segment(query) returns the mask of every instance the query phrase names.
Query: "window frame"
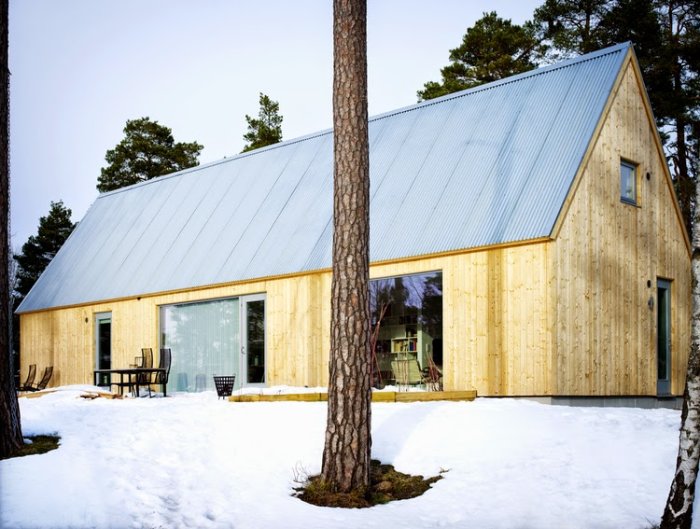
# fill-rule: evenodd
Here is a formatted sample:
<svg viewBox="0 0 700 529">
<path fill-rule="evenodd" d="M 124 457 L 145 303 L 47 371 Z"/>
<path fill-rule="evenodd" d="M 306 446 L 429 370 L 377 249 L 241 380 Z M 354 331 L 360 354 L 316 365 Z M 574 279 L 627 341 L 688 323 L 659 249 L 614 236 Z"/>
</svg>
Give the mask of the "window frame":
<svg viewBox="0 0 700 529">
<path fill-rule="evenodd" d="M 639 206 L 639 187 L 638 183 L 639 179 L 639 164 L 627 159 L 621 158 L 619 165 L 619 184 L 620 188 L 619 193 L 621 202 L 628 205 L 635 206 Z M 633 180 L 633 197 L 630 198 L 624 194 L 623 181 L 623 168 L 627 168 L 632 170 Z"/>
</svg>

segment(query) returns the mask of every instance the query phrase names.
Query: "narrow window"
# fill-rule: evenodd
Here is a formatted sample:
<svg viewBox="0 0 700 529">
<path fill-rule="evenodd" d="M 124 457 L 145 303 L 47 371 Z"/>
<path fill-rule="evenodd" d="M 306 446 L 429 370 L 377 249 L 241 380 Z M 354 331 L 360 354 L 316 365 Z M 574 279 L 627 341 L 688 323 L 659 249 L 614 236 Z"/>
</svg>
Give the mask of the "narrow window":
<svg viewBox="0 0 700 529">
<path fill-rule="evenodd" d="M 620 178 L 621 200 L 622 202 L 634 205 L 637 205 L 637 177 L 636 179 L 637 167 L 633 164 L 625 161 L 621 161 L 620 166 Z"/>
</svg>

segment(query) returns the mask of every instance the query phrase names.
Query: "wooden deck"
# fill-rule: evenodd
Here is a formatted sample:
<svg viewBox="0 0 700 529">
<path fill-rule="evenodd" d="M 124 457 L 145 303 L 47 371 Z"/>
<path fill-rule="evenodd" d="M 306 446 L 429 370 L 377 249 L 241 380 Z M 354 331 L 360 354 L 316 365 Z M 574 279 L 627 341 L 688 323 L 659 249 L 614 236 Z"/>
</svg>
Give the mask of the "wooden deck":
<svg viewBox="0 0 700 529">
<path fill-rule="evenodd" d="M 477 394 L 476 390 L 458 391 L 422 392 L 372 392 L 372 402 L 414 402 L 437 401 L 472 401 L 476 398 Z M 303 393 L 271 395 L 255 394 L 232 396 L 227 399 L 231 402 L 283 402 L 287 401 L 304 402 L 314 402 L 327 401 L 328 396 L 326 392 L 315 393 Z"/>
</svg>

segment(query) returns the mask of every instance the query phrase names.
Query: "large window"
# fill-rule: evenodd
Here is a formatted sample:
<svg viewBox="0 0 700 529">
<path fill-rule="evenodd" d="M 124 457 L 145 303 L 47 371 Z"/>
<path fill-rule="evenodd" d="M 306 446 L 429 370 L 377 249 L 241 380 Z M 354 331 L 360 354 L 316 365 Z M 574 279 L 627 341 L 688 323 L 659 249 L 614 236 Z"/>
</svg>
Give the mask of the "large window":
<svg viewBox="0 0 700 529">
<path fill-rule="evenodd" d="M 370 284 L 370 303 L 372 322 L 373 381 L 375 386 L 394 385 L 418 385 L 435 390 L 442 389 L 443 350 L 442 339 L 442 272 L 428 273 L 372 280 Z"/>
<path fill-rule="evenodd" d="M 172 349 L 172 362 L 167 391 L 193 391 L 214 390 L 213 375 L 236 375 L 236 386 L 240 386 L 241 381 L 239 375 L 240 335 L 239 298 L 176 305 L 162 306 L 160 310 L 161 338 L 161 346 Z"/>
</svg>

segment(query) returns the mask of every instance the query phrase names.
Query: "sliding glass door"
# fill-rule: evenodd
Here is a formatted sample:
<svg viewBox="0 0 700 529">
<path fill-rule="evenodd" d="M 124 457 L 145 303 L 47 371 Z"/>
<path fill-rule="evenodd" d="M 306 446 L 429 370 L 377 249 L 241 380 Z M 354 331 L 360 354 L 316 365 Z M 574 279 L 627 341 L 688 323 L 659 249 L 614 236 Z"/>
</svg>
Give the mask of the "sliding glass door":
<svg viewBox="0 0 700 529">
<path fill-rule="evenodd" d="M 214 390 L 213 375 L 236 375 L 236 387 L 240 386 L 239 365 L 240 346 L 239 313 L 239 300 L 235 298 L 166 306 L 161 307 L 161 347 L 171 349 L 172 361 L 167 391 L 194 391 Z"/>
<path fill-rule="evenodd" d="M 194 392 L 214 389 L 213 375 L 236 375 L 235 388 L 252 385 L 264 385 L 266 381 L 265 312 L 265 294 L 164 306 L 160 307 L 161 346 L 172 350 L 172 363 L 167 390 Z"/>
</svg>

